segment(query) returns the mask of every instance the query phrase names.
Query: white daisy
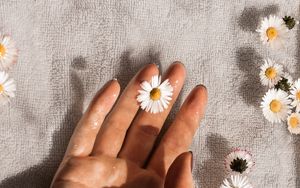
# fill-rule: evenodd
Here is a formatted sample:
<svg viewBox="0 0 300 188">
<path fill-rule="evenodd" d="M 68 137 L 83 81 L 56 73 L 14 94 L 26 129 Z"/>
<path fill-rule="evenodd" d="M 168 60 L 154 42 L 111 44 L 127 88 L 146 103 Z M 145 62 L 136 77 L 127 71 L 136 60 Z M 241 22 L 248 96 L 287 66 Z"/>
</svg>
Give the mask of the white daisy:
<svg viewBox="0 0 300 188">
<path fill-rule="evenodd" d="M 293 113 L 288 117 L 287 121 L 288 125 L 288 130 L 291 132 L 289 133 L 296 134 L 300 134 L 300 114 L 298 113 Z"/>
<path fill-rule="evenodd" d="M 251 184 L 249 182 L 248 178 L 245 176 L 240 175 L 238 174 L 234 174 L 236 175 L 231 175 L 229 178 L 225 179 L 224 178 L 223 184 L 219 187 L 222 188 L 253 188 Z"/>
<path fill-rule="evenodd" d="M 291 107 L 290 103 L 291 103 L 290 99 L 288 98 L 288 94 L 284 91 L 280 89 L 269 89 L 268 91 L 263 98 L 263 100 L 261 103 L 261 107 L 263 111 L 263 113 L 266 119 L 272 123 L 279 123 L 286 120 L 291 111 Z"/>
<path fill-rule="evenodd" d="M 229 174 L 236 173 L 245 174 L 249 173 L 254 164 L 251 153 L 245 150 L 239 148 L 235 148 L 230 154 L 229 153 L 225 159 L 225 166 L 226 170 Z"/>
<path fill-rule="evenodd" d="M 271 88 L 272 87 L 277 84 L 279 80 L 281 80 L 283 73 L 283 69 L 282 65 L 276 63 L 270 59 L 264 59 L 265 63 L 260 67 L 261 71 L 260 72 L 260 79 L 262 84 Z"/>
<path fill-rule="evenodd" d="M 296 81 L 295 82 L 292 89 L 291 88 L 291 93 L 290 97 L 292 100 L 291 106 L 292 105 L 294 107 L 296 107 L 296 111 L 299 112 L 300 110 L 300 79 L 299 79 Z"/>
<path fill-rule="evenodd" d="M 285 23 L 282 18 L 272 15 L 268 16 L 270 17 L 265 17 L 261 22 L 260 26 L 259 27 L 256 31 L 260 33 L 260 38 L 263 43 L 271 47 L 272 48 L 277 49 L 284 46 L 285 45 L 285 41 L 288 30 L 288 29 Z"/>
<path fill-rule="evenodd" d="M 13 79 L 9 78 L 9 76 L 6 72 L 0 71 L 0 104 L 4 105 L 5 104 L 9 102 L 10 102 L 10 98 L 15 97 L 15 96 L 14 92 L 16 91 L 16 87 L 15 83 Z"/>
<path fill-rule="evenodd" d="M 0 71 L 6 71 L 12 68 L 13 65 L 16 64 L 18 57 L 18 51 L 15 45 L 15 43 L 11 38 L 10 36 L 4 35 L 0 35 Z"/>
<path fill-rule="evenodd" d="M 162 84 L 161 81 L 161 76 L 156 75 L 152 77 L 151 83 L 150 83 L 146 81 L 142 82 L 140 86 L 141 86 L 142 90 L 138 90 L 139 94 L 137 97 L 137 100 L 140 104 L 141 108 L 147 112 L 154 113 L 162 112 L 163 110 L 168 108 L 169 101 L 172 99 L 173 92 L 173 88 L 170 84 L 168 79 L 166 79 Z"/>
</svg>

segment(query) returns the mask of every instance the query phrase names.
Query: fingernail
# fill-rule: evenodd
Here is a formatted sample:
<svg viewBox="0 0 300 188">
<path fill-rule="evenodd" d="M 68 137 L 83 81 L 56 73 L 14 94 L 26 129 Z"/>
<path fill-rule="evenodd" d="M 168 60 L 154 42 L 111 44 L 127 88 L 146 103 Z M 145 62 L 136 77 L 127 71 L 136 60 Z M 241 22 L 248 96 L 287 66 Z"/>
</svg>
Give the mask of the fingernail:
<svg viewBox="0 0 300 188">
<path fill-rule="evenodd" d="M 160 65 L 154 62 L 150 62 L 147 64 L 152 65 L 152 64 L 155 65 L 158 69 L 160 66 Z"/>
<path fill-rule="evenodd" d="M 111 79 L 117 81 L 119 79 L 116 78 Z"/>
<path fill-rule="evenodd" d="M 172 63 L 181 63 L 181 61 L 175 61 Z"/>
<path fill-rule="evenodd" d="M 207 87 L 205 85 L 201 84 L 200 84 L 195 87 L 202 87 L 206 89 L 207 91 Z"/>
<path fill-rule="evenodd" d="M 188 151 L 191 153 L 191 173 L 193 170 L 193 152 L 192 151 Z"/>
<path fill-rule="evenodd" d="M 171 64 L 180 64 L 184 66 L 185 68 L 185 65 L 180 61 L 175 61 Z"/>
</svg>

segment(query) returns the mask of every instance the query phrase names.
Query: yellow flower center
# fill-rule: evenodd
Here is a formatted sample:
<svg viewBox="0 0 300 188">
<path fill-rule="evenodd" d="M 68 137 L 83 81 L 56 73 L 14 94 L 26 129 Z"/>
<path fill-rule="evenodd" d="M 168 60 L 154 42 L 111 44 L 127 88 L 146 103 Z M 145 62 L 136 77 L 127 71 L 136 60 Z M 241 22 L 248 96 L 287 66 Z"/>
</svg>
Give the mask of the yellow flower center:
<svg viewBox="0 0 300 188">
<path fill-rule="evenodd" d="M 265 73 L 266 77 L 270 79 L 274 79 L 276 77 L 277 73 L 274 67 L 270 67 L 266 69 Z"/>
<path fill-rule="evenodd" d="M 1 95 L 4 91 L 4 89 L 3 85 L 0 84 L 0 93 Z"/>
<path fill-rule="evenodd" d="M 270 110 L 275 113 L 279 112 L 281 110 L 282 106 L 281 102 L 278 100 L 272 100 L 270 104 Z"/>
<path fill-rule="evenodd" d="M 300 100 L 300 92 L 299 90 L 296 94 L 296 99 L 299 100 Z"/>
<path fill-rule="evenodd" d="M 6 52 L 6 47 L 5 49 L 4 45 L 0 44 L 0 56 L 3 57 L 4 56 Z"/>
<path fill-rule="evenodd" d="M 271 40 L 276 39 L 277 35 L 278 37 L 278 32 L 274 27 L 270 27 L 266 30 L 266 34 L 268 38 L 268 40 Z"/>
<path fill-rule="evenodd" d="M 296 128 L 298 126 L 299 122 L 298 118 L 296 117 L 291 117 L 289 123 L 292 128 Z"/>
<path fill-rule="evenodd" d="M 153 88 L 150 93 L 150 98 L 155 101 L 160 99 L 161 95 L 161 92 L 159 88 Z"/>
</svg>

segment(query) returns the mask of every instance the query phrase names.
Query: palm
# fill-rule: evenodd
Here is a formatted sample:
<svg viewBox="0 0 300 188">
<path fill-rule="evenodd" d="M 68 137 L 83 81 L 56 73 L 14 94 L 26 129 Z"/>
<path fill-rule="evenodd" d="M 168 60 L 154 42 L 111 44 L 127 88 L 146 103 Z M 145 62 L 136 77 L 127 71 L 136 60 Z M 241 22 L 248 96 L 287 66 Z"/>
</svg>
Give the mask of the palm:
<svg viewBox="0 0 300 188">
<path fill-rule="evenodd" d="M 115 187 L 133 187 L 137 186 L 146 185 L 150 187 L 161 187 L 163 183 L 163 178 L 158 176 L 155 172 L 145 169 L 141 168 L 134 163 L 124 159 L 110 157 L 104 156 L 91 157 L 73 158 L 68 159 L 65 163 L 62 163 L 63 167 L 59 175 L 65 177 L 63 178 L 68 178 L 68 176 L 72 176 L 72 180 L 68 181 L 58 180 L 55 186 L 64 187 L 108 187 L 106 188 Z M 80 173 L 76 173 L 76 177 L 71 173 L 75 171 Z"/>
<path fill-rule="evenodd" d="M 150 155 L 159 132 L 164 122 L 170 111 L 170 107 L 162 113 L 156 114 L 151 114 L 144 111 L 138 111 L 139 105 L 136 101 L 137 92 L 142 81 L 147 80 L 159 72 L 154 64 L 150 64 L 142 69 L 130 82 L 122 94 L 117 101 L 120 90 L 120 86 L 116 80 L 111 81 L 102 89 L 97 94 L 77 126 L 72 136 L 64 158 L 52 182 L 52 187 L 74 188 L 115 187 L 162 187 L 169 184 L 171 185 L 165 187 L 177 187 L 183 184 L 187 185 L 192 183 L 190 164 L 191 160 L 191 155 L 186 153 L 179 155 L 186 151 L 191 143 L 193 135 L 198 127 L 206 102 L 206 91 L 204 87 L 197 87 L 193 90 L 184 103 L 174 121 L 155 150 L 152 155 Z M 181 63 L 174 63 L 168 70 L 165 77 L 169 79 L 174 88 L 173 98 L 170 102 L 170 106 L 173 105 L 183 85 L 185 74 L 185 70 Z M 175 179 L 176 186 L 173 182 L 169 183 L 168 179 Z M 184 178 L 184 182 L 179 180 Z"/>
</svg>

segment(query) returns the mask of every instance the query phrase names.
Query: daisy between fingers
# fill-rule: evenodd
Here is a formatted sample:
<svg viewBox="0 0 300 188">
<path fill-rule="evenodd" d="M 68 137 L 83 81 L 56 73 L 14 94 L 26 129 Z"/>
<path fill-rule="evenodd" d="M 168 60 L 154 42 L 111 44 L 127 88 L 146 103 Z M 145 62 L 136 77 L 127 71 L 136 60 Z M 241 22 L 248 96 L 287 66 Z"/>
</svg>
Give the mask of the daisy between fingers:
<svg viewBox="0 0 300 188">
<path fill-rule="evenodd" d="M 269 89 L 268 91 L 263 98 L 263 100 L 261 104 L 261 107 L 263 111 L 263 113 L 266 119 L 272 123 L 279 123 L 286 120 L 291 111 L 290 100 L 288 97 L 288 94 L 284 91 L 280 89 Z"/>
<path fill-rule="evenodd" d="M 288 117 L 287 121 L 288 125 L 288 130 L 291 132 L 289 133 L 296 134 L 300 134 L 300 114 L 298 113 L 293 113 Z"/>
<path fill-rule="evenodd" d="M 232 175 L 228 178 L 224 180 L 222 186 L 221 184 L 220 188 L 253 188 L 251 184 L 249 182 L 247 177 L 245 176 L 240 175 L 238 174 L 234 174 L 236 175 Z"/>
<path fill-rule="evenodd" d="M 4 35 L 0 35 L 0 71 L 6 71 L 12 68 L 13 65 L 16 64 L 18 57 L 18 51 L 15 45 L 15 43 L 11 38 L 10 36 Z"/>
<path fill-rule="evenodd" d="M 296 107 L 296 111 L 299 112 L 300 110 L 300 79 L 296 80 L 298 81 L 295 81 L 293 89 L 292 88 L 290 97 L 292 100 L 291 106 L 292 105 L 294 107 Z"/>
<path fill-rule="evenodd" d="M 146 110 L 144 111 L 156 114 L 154 113 L 163 112 L 165 108 L 166 109 L 168 108 L 169 102 L 172 98 L 171 98 L 173 94 L 173 88 L 170 84 L 169 80 L 167 78 L 162 84 L 161 81 L 161 76 L 157 75 L 156 75 L 152 77 L 151 82 L 145 81 L 140 84 L 142 90 L 138 90 L 139 94 L 137 97 L 137 101 L 140 103 L 141 109 Z"/>
<path fill-rule="evenodd" d="M 274 49 L 278 49 L 284 46 L 287 35 L 288 30 L 289 30 L 285 24 L 282 18 L 272 15 L 268 16 L 270 17 L 265 17 L 261 22 L 259 27 L 256 31 L 260 34 L 260 38 L 263 43 L 264 44 L 269 46 Z"/>
<path fill-rule="evenodd" d="M 10 102 L 10 98 L 14 97 L 15 96 L 14 92 L 16 91 L 16 87 L 15 83 L 13 79 L 9 78 L 9 76 L 6 72 L 0 71 L 0 105 L 3 105 L 9 102 Z"/>
<path fill-rule="evenodd" d="M 272 87 L 275 85 L 281 80 L 284 73 L 283 74 L 283 69 L 282 65 L 278 64 L 276 64 L 273 60 L 269 59 L 264 59 L 265 63 L 260 67 L 261 71 L 260 72 L 260 79 L 262 84 L 271 88 Z"/>
</svg>

